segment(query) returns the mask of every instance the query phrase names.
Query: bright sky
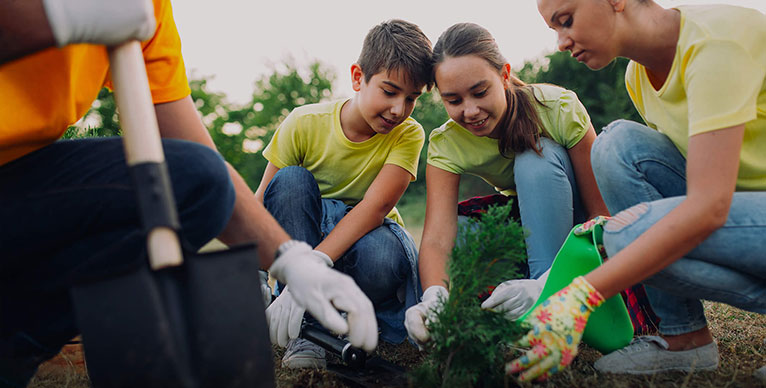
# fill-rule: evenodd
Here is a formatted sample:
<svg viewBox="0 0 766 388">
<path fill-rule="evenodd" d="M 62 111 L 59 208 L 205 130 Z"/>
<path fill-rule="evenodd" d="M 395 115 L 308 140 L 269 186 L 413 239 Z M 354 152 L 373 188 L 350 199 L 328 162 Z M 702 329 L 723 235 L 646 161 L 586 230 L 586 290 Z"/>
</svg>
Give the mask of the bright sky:
<svg viewBox="0 0 766 388">
<path fill-rule="evenodd" d="M 200 0 L 175 0 L 173 4 L 175 17 L 183 45 L 183 53 L 188 71 L 195 77 L 207 76 L 210 91 L 225 93 L 231 102 L 243 103 L 249 100 L 255 80 L 273 72 L 274 67 L 290 59 L 300 68 L 315 60 L 334 70 L 337 76 L 334 93 L 338 97 L 351 95 L 349 68 L 358 56 L 365 35 L 372 26 L 392 18 L 399 18 L 418 24 L 433 44 L 446 28 L 457 22 L 474 22 L 487 28 L 495 37 L 503 54 L 513 67 L 521 67 L 525 61 L 539 58 L 555 49 L 556 43 L 555 33 L 547 27 L 537 10 L 535 0 L 384 0 L 380 1 L 350 0 L 218 0 L 213 2 Z M 745 6 L 766 12 L 766 0 L 657 0 L 664 8 L 684 4 L 722 3 Z"/>
</svg>

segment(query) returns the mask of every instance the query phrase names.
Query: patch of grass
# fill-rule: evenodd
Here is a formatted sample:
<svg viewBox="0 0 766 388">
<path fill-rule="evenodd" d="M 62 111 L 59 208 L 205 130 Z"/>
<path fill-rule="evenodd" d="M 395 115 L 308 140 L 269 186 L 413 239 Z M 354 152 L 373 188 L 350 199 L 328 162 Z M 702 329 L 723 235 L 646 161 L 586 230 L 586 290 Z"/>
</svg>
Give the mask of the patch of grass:
<svg viewBox="0 0 766 388">
<path fill-rule="evenodd" d="M 692 387 L 711 388 L 766 387 L 766 385 L 751 377 L 754 370 L 766 364 L 766 315 L 751 313 L 720 303 L 704 302 L 711 330 L 719 345 L 720 363 L 719 370 L 687 373 L 677 372 L 645 376 L 600 374 L 591 366 L 600 356 L 600 352 L 581 344 L 580 353 L 571 366 L 545 383 L 533 385 L 542 388 L 563 387 L 581 387 L 585 388 L 600 387 L 630 388 L 635 387 Z M 290 370 L 281 366 L 282 349 L 274 347 L 274 363 L 278 387 L 353 387 L 343 380 L 329 372 L 322 370 Z M 374 355 L 410 370 L 422 362 L 423 356 L 413 345 L 405 342 L 398 345 L 381 343 Z M 90 388 L 87 376 L 67 370 L 62 373 L 38 374 L 30 384 L 30 388 L 51 388 L 55 387 Z M 516 386 L 515 381 L 511 379 L 508 386 Z M 339 362 L 331 357 L 328 362 Z"/>
</svg>

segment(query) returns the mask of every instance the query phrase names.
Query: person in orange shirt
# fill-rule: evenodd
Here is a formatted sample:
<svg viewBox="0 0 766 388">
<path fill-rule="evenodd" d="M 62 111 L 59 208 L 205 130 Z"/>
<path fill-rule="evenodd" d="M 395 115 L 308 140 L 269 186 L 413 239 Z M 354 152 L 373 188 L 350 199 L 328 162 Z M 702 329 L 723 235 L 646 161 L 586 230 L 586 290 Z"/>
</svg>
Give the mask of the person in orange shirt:
<svg viewBox="0 0 766 388">
<path fill-rule="evenodd" d="M 68 127 L 85 114 L 102 87 L 110 85 L 106 46 L 134 39 L 141 40 L 148 76 L 184 238 L 195 249 L 216 236 L 227 244 L 257 241 L 261 266 L 290 287 L 294 299 L 330 330 L 348 334 L 352 344 L 370 351 L 377 345 L 377 327 L 372 305 L 351 278 L 334 270 L 304 242 L 292 240 L 255 197 L 239 174 L 220 157 L 192 102 L 169 0 L 38 0 L 0 2 L 0 136 L 0 245 L 4 249 L 0 259 L 0 385 L 25 386 L 41 362 L 57 353 L 64 343 L 78 334 L 68 290 L 74 278 L 95 273 L 108 274 L 136 265 L 145 244 L 120 138 L 58 140 Z M 343 306 L 349 315 L 346 321 L 333 306 Z"/>
</svg>

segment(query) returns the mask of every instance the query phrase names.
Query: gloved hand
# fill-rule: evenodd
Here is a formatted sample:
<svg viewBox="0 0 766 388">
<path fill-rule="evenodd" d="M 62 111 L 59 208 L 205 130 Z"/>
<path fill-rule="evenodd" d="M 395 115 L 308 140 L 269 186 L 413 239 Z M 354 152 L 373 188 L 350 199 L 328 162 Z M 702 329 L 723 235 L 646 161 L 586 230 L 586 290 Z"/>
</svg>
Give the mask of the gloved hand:
<svg viewBox="0 0 766 388">
<path fill-rule="evenodd" d="M 261 270 L 259 270 L 260 279 L 260 286 L 265 307 L 268 307 L 270 305 L 272 298 L 272 292 L 271 288 L 268 283 L 268 272 Z"/>
<path fill-rule="evenodd" d="M 429 340 L 430 336 L 427 329 L 427 325 L 435 319 L 435 315 L 438 313 L 437 309 L 439 299 L 446 301 L 448 297 L 448 292 L 446 288 L 438 285 L 434 285 L 427 288 L 424 293 L 421 302 L 407 309 L 405 316 L 405 326 L 409 336 L 414 341 L 420 346 L 424 344 Z"/>
<path fill-rule="evenodd" d="M 506 317 L 510 320 L 515 320 L 519 318 L 529 310 L 536 302 L 542 292 L 550 270 L 548 270 L 539 279 L 518 279 L 505 281 L 496 287 L 490 296 L 481 304 L 481 308 L 486 309 L 492 309 L 505 312 Z"/>
<path fill-rule="evenodd" d="M 604 297 L 582 276 L 576 278 L 566 287 L 553 295 L 540 304 L 525 321 L 533 327 L 518 343 L 519 346 L 532 347 L 524 355 L 512 361 L 506 365 L 506 372 L 510 374 L 526 371 L 520 375 L 519 380 L 526 381 L 536 378 L 540 381 L 561 370 L 571 363 L 577 353 L 577 348 L 590 315 L 594 310 L 604 302 Z"/>
<path fill-rule="evenodd" d="M 308 310 L 325 328 L 339 334 L 348 334 L 348 338 L 352 345 L 370 352 L 375 349 L 378 339 L 377 323 L 372 304 L 350 276 L 331 269 L 332 262 L 327 255 L 319 255 L 306 243 L 291 240 L 283 244 L 284 249 L 280 248 L 281 253 L 269 269 L 270 273 L 278 280 L 290 286 L 290 292 L 296 304 Z M 349 321 L 344 320 L 338 310 L 346 311 Z"/>
<path fill-rule="evenodd" d="M 593 218 L 576 227 L 573 231 L 573 234 L 578 236 L 586 234 L 591 232 L 597 224 L 602 226 L 608 222 L 612 218 L 609 216 L 597 216 Z"/>
<path fill-rule="evenodd" d="M 144 41 L 151 38 L 155 31 L 156 23 L 154 16 L 154 8 L 151 0 L 43 0 L 43 5 L 56 42 L 59 47 L 74 43 L 88 43 L 114 45 L 133 39 Z"/>
<path fill-rule="evenodd" d="M 283 348 L 287 345 L 288 340 L 297 338 L 299 337 L 305 309 L 297 304 L 290 293 L 288 285 L 266 310 L 266 317 L 269 327 L 270 337 L 272 344 L 277 344 Z"/>
</svg>

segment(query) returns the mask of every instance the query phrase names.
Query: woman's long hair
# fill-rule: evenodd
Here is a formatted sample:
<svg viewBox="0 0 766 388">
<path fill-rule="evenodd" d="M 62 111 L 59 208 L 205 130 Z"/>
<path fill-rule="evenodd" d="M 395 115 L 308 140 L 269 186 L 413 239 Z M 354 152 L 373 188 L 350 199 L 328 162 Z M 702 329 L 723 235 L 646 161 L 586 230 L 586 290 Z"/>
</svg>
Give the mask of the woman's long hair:
<svg viewBox="0 0 766 388">
<path fill-rule="evenodd" d="M 505 113 L 497 125 L 495 130 L 500 129 L 498 143 L 499 152 L 505 157 L 531 149 L 540 155 L 542 146 L 539 142 L 540 136 L 548 136 L 537 112 L 535 104 L 543 105 L 534 94 L 533 86 L 525 83 L 510 73 L 510 85 L 505 91 L 507 106 Z M 459 57 L 469 55 L 475 55 L 485 60 L 500 73 L 507 62 L 500 52 L 496 42 L 492 36 L 485 28 L 473 23 L 459 23 L 452 26 L 440 35 L 434 49 L 434 69 L 448 57 Z"/>
</svg>

